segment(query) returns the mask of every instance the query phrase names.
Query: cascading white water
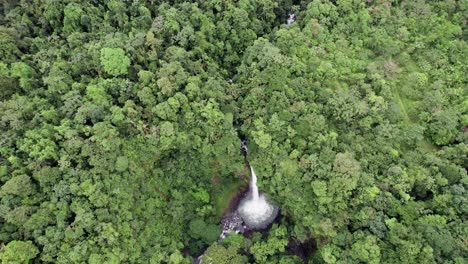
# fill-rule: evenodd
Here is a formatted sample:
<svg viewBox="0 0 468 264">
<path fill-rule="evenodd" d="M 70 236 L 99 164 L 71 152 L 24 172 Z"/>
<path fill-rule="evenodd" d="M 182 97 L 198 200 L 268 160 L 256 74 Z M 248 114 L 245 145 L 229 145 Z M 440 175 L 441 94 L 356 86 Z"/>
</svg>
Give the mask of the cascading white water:
<svg viewBox="0 0 468 264">
<path fill-rule="evenodd" d="M 295 20 L 295 15 L 294 13 L 290 13 L 288 14 L 287 25 L 291 25 Z"/>
<path fill-rule="evenodd" d="M 270 223 L 274 221 L 278 213 L 278 208 L 276 205 L 268 203 L 264 195 L 259 193 L 257 183 L 257 179 L 256 175 L 252 166 L 250 166 L 251 172 L 250 191 L 248 195 L 242 200 L 238 208 L 239 213 L 242 218 L 247 226 L 252 229 L 262 229 L 267 227 Z"/>
<path fill-rule="evenodd" d="M 257 200 L 259 199 L 259 195 L 257 183 L 257 178 L 252 166 L 250 166 L 251 171 L 251 175 L 250 188 L 252 195 L 252 200 Z"/>
</svg>

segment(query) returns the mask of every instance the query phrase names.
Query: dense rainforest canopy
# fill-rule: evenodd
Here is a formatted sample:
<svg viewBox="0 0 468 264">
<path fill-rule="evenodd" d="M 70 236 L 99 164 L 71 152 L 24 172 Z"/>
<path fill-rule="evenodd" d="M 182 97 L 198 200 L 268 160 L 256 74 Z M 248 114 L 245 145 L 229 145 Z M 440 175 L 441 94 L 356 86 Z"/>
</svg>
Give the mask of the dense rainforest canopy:
<svg viewBox="0 0 468 264">
<path fill-rule="evenodd" d="M 442 263 L 457 264 L 468 263 L 468 206 L 467 183 L 468 151 L 467 32 L 468 2 L 464 0 L 427 1 L 417 0 L 327 0 L 300 1 L 247 0 L 167 1 L 3 0 L 0 9 L 0 263 L 189 263 L 206 250 L 204 263 Z M 239 150 L 239 137 L 248 139 L 249 162 L 256 167 L 260 189 L 281 208 L 281 217 L 268 232 L 255 232 L 249 236 L 231 235 L 218 244 L 219 222 L 232 197 L 249 178 Z M 294 254 L 291 244 L 302 244 L 305 254 Z M 288 11 L 295 13 L 296 21 L 287 26 Z"/>
</svg>

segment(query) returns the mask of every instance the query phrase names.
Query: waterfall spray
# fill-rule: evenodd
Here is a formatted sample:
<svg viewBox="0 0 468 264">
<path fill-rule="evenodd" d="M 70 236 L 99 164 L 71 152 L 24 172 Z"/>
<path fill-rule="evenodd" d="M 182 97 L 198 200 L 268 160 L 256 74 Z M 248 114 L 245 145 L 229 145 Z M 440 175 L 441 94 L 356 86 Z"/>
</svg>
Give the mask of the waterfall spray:
<svg viewBox="0 0 468 264">
<path fill-rule="evenodd" d="M 262 229 L 267 227 L 270 223 L 274 221 L 278 213 L 278 206 L 269 203 L 264 195 L 259 193 L 257 182 L 257 177 L 252 166 L 250 166 L 251 174 L 250 186 L 250 190 L 248 194 L 241 202 L 238 208 L 238 212 L 244 221 L 247 226 L 252 229 Z"/>
</svg>

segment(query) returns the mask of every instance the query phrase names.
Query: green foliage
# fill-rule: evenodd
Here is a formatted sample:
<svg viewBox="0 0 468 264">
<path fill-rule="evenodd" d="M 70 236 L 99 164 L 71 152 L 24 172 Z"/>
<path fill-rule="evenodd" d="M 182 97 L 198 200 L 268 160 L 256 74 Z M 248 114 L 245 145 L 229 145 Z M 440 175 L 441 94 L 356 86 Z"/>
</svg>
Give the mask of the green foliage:
<svg viewBox="0 0 468 264">
<path fill-rule="evenodd" d="M 15 61 L 15 57 L 20 55 L 22 53 L 21 52 L 17 46 L 17 41 L 14 37 L 18 34 L 14 29 L 3 27 L 4 26 L 0 27 L 0 57 L 4 62 L 9 63 L 13 61 Z"/>
<path fill-rule="evenodd" d="M 270 237 L 265 241 L 259 241 L 253 244 L 253 245 L 250 249 L 255 259 L 256 263 L 268 263 L 269 257 L 274 255 L 280 253 L 284 252 L 289 241 L 285 237 L 287 234 L 287 229 L 283 226 L 278 227 L 274 226 L 271 231 Z"/>
<path fill-rule="evenodd" d="M 220 230 L 218 226 L 213 224 L 208 224 L 202 219 L 198 219 L 191 221 L 189 227 L 189 232 L 190 236 L 196 239 L 200 239 L 206 244 L 212 244 L 218 237 L 220 233 Z"/>
<path fill-rule="evenodd" d="M 128 168 L 129 162 L 127 158 L 128 157 L 123 156 L 119 156 L 121 157 L 118 157 L 115 166 L 116 170 L 120 172 L 124 171 Z"/>
<path fill-rule="evenodd" d="M 14 77 L 18 78 L 20 87 L 27 91 L 31 89 L 32 89 L 33 79 L 35 73 L 34 69 L 27 64 L 23 62 L 16 62 L 12 64 L 11 69 L 11 75 Z"/>
<path fill-rule="evenodd" d="M 206 251 L 203 257 L 202 258 L 202 262 L 211 263 L 218 263 L 235 264 L 239 264 L 246 263 L 247 258 L 237 253 L 237 251 L 235 247 L 231 247 L 225 248 L 224 246 L 217 244 L 212 244 Z"/>
<path fill-rule="evenodd" d="M 10 241 L 0 252 L 0 259 L 2 262 L 2 264 L 16 264 L 31 263 L 31 260 L 35 258 L 38 255 L 39 251 L 33 244 L 31 241 Z"/>
<path fill-rule="evenodd" d="M 100 62 L 105 72 L 113 76 L 124 75 L 128 73 L 128 68 L 130 65 L 130 59 L 126 55 L 124 50 L 120 48 L 102 48 L 100 54 Z"/>
<path fill-rule="evenodd" d="M 453 110 L 447 110 L 442 112 L 434 113 L 431 122 L 429 123 L 429 127 L 428 131 L 435 144 L 440 145 L 446 145 L 452 143 L 458 133 L 459 128 L 458 121 L 459 123 L 457 112 Z"/>
<path fill-rule="evenodd" d="M 356 242 L 352 245 L 351 252 L 351 257 L 355 259 L 360 262 L 371 263 L 380 263 L 380 249 L 377 244 L 377 240 L 374 236 L 369 236 L 364 239 L 365 240 L 360 240 Z"/>
<path fill-rule="evenodd" d="M 64 7 L 63 30 L 63 32 L 69 34 L 79 31 L 81 25 L 80 24 L 81 18 L 83 14 L 83 11 L 80 6 L 76 4 L 71 3 Z"/>
<path fill-rule="evenodd" d="M 231 247 L 239 249 L 243 248 L 246 242 L 244 237 L 241 235 L 235 233 L 231 233 L 223 240 L 223 244 L 225 244 L 228 248 Z"/>
<path fill-rule="evenodd" d="M 106 92 L 104 87 L 100 85 L 91 85 L 86 88 L 86 96 L 91 99 L 91 101 L 97 105 L 108 106 L 109 106 L 109 102 L 108 95 Z"/>
<path fill-rule="evenodd" d="M 259 130 L 261 131 L 256 131 L 252 133 L 254 137 L 254 139 L 256 143 L 260 148 L 265 149 L 269 147 L 272 139 L 271 136 L 263 131 Z"/>
<path fill-rule="evenodd" d="M 13 177 L 6 182 L 5 182 L 1 188 L 2 192 L 5 194 L 23 195 L 27 195 L 33 193 L 35 188 L 29 176 L 25 175 L 21 175 Z"/>
<path fill-rule="evenodd" d="M 115 1 L 6 1 L 1 2 L 0 32 L 0 259 L 5 263 L 190 263 L 192 255 L 205 253 L 206 263 L 300 263 L 305 256 L 312 263 L 462 263 L 467 258 L 466 241 L 468 138 L 468 100 L 466 94 L 466 1 L 268 1 Z M 260 190 L 281 208 L 282 219 L 268 231 L 254 233 L 251 238 L 232 234 L 219 244 L 219 222 L 239 190 L 247 185 L 248 171 L 239 150 L 239 137 L 248 139 L 248 162 L 256 168 Z M 296 22 L 285 24 L 288 12 L 295 12 Z"/>
<path fill-rule="evenodd" d="M 283 240 L 275 238 L 271 238 L 273 239 L 270 239 L 266 242 L 258 242 L 253 245 L 250 250 L 254 256 L 257 263 L 267 263 L 268 257 L 273 255 L 279 252 L 283 252 L 285 251 L 285 247 L 287 244 L 287 240 Z"/>
</svg>

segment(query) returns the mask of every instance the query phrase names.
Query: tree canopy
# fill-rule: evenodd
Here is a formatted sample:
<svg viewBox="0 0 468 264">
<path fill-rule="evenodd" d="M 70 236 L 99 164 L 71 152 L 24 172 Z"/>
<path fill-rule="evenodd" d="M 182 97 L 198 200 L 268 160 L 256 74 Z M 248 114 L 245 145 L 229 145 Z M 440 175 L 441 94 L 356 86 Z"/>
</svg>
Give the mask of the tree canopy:
<svg viewBox="0 0 468 264">
<path fill-rule="evenodd" d="M 206 1 L 23 1 L 5 0 L 0 9 L 0 263 L 189 263 L 204 252 L 205 262 L 222 263 L 465 263 L 467 258 L 468 119 L 466 1 L 315 0 L 307 1 L 272 0 Z M 240 138 L 248 140 L 249 162 L 256 169 L 260 191 L 281 208 L 281 218 L 267 231 L 242 236 L 232 235 L 218 243 L 220 219 L 241 187 L 247 185 L 248 173 L 239 149 Z M 290 13 L 296 15 L 293 24 L 285 23 Z"/>
</svg>

